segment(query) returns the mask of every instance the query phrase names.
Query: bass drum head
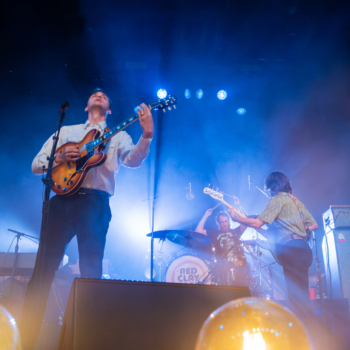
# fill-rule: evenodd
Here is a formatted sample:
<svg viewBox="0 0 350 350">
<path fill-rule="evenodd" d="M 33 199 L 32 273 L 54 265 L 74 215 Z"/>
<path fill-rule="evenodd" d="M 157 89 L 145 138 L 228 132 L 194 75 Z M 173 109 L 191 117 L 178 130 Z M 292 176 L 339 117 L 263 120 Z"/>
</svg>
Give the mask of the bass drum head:
<svg viewBox="0 0 350 350">
<path fill-rule="evenodd" d="M 205 280 L 204 284 L 211 284 L 211 280 L 210 276 L 208 277 L 210 271 L 206 263 L 198 257 L 190 255 L 184 255 L 172 261 L 167 270 L 166 275 L 165 282 L 170 283 L 174 283 L 201 284 Z"/>
</svg>

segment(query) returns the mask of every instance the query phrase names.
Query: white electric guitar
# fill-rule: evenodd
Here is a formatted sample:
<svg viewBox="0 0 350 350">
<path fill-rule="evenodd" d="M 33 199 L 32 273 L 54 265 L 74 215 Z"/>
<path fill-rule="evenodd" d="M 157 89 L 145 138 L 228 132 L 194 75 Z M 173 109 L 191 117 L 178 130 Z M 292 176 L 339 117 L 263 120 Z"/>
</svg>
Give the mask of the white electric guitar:
<svg viewBox="0 0 350 350">
<path fill-rule="evenodd" d="M 225 205 L 230 209 L 233 208 L 234 211 L 236 215 L 242 218 L 246 218 L 248 217 L 241 213 L 235 208 L 224 200 L 224 196 L 223 194 L 208 187 L 205 187 L 203 191 L 204 193 L 209 195 L 213 198 L 221 202 Z M 279 260 L 279 255 L 275 244 L 268 241 L 264 241 L 259 239 L 258 238 L 257 243 L 260 247 L 269 251 L 270 251 L 273 256 L 277 262 L 281 265 L 282 265 L 280 259 Z M 266 230 L 260 229 L 261 230 L 256 230 L 260 233 L 265 236 L 266 234 Z"/>
<path fill-rule="evenodd" d="M 213 198 L 220 201 L 230 209 L 233 208 L 235 214 L 243 218 L 248 218 L 243 214 L 238 211 L 238 210 L 228 203 L 223 199 L 224 195 L 223 194 L 219 192 L 209 188 L 210 187 L 205 187 L 203 191 L 204 193 L 209 195 Z"/>
</svg>

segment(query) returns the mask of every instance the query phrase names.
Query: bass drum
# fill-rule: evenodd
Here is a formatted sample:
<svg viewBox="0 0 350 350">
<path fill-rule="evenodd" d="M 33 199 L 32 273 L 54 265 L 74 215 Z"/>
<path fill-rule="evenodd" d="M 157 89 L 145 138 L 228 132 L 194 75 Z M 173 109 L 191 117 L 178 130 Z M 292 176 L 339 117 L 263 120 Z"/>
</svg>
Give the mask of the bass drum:
<svg viewBox="0 0 350 350">
<path fill-rule="evenodd" d="M 209 268 L 205 262 L 201 259 L 195 256 L 191 255 L 184 255 L 173 260 L 169 265 L 167 269 L 165 278 L 165 282 L 170 283 L 205 284 L 211 284 L 211 280 Z"/>
</svg>

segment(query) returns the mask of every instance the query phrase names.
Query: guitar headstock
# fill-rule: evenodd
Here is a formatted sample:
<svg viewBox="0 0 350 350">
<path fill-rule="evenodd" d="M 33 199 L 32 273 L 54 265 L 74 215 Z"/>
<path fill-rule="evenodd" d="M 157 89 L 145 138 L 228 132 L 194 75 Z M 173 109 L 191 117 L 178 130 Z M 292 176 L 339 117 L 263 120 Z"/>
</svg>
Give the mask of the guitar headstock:
<svg viewBox="0 0 350 350">
<path fill-rule="evenodd" d="M 163 99 L 159 99 L 159 100 L 149 105 L 149 106 L 151 110 L 156 109 L 162 109 L 164 113 L 166 110 L 167 107 L 169 111 L 170 109 L 171 111 L 171 107 L 176 108 L 177 101 L 176 97 L 172 95 L 168 95 L 168 97 Z"/>
<path fill-rule="evenodd" d="M 205 187 L 203 191 L 204 193 L 209 195 L 213 198 L 221 201 L 221 199 L 222 201 L 224 196 L 223 194 L 219 192 L 209 188 L 210 187 Z"/>
</svg>

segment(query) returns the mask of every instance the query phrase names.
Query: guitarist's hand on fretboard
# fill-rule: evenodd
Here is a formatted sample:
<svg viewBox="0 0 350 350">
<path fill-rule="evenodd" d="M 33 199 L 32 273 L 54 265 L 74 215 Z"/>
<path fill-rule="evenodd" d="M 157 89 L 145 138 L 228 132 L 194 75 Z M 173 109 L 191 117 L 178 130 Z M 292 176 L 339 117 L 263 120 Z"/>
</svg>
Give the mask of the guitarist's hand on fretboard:
<svg viewBox="0 0 350 350">
<path fill-rule="evenodd" d="M 137 111 L 138 117 L 139 115 L 139 120 L 141 127 L 143 131 L 143 135 L 141 135 L 145 138 L 152 138 L 154 133 L 154 124 L 153 119 L 150 108 L 145 104 L 143 103 L 138 107 L 140 107 Z"/>
</svg>

